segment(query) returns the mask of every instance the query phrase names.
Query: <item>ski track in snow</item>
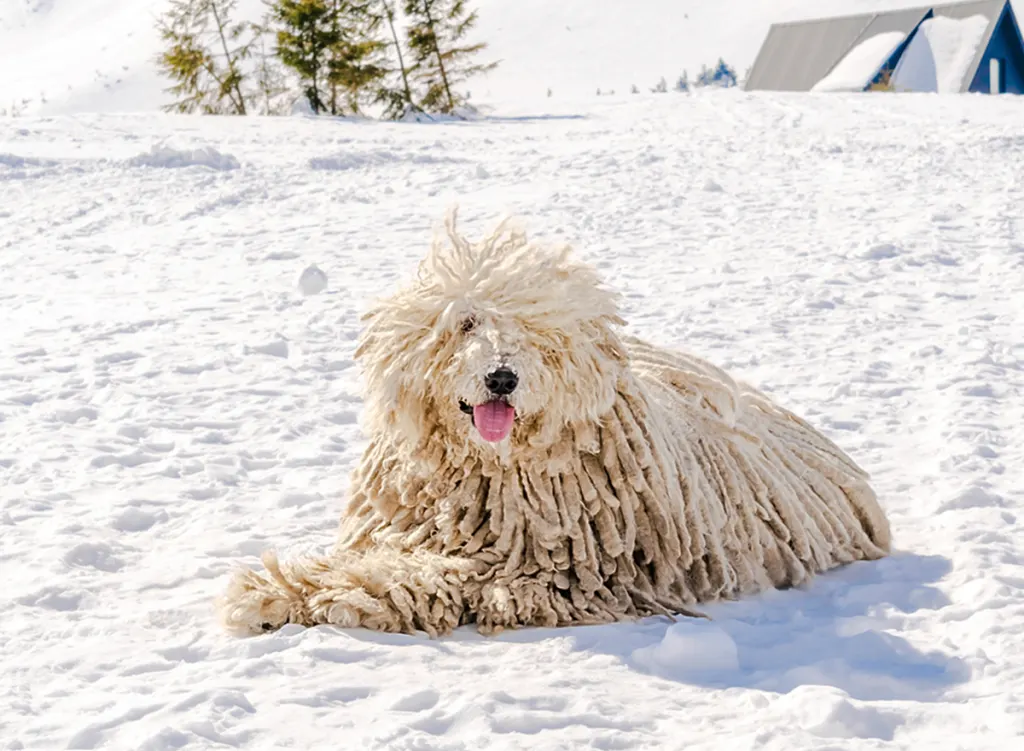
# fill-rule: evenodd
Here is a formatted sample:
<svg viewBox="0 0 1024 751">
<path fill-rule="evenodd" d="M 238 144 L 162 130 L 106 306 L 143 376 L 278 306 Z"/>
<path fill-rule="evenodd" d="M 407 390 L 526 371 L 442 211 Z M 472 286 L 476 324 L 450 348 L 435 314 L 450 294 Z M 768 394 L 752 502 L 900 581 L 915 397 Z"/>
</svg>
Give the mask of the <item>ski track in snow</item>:
<svg viewBox="0 0 1024 751">
<path fill-rule="evenodd" d="M 0 120 L 0 533 L 4 617 L 0 621 L 0 749 L 334 748 L 457 751 L 476 749 L 997 749 L 1024 735 L 1024 483 L 1024 336 L 1022 329 L 1024 163 L 1015 157 L 1024 141 L 1015 99 L 762 95 L 707 91 L 695 96 L 647 94 L 548 114 L 436 125 L 112 115 Z M 572 242 L 621 291 L 630 331 L 710 357 L 819 425 L 868 469 L 892 518 L 898 550 L 891 558 L 826 574 L 809 587 L 710 607 L 711 622 L 660 619 L 604 627 L 514 632 L 488 640 L 467 629 L 441 640 L 318 627 L 241 640 L 223 636 L 210 616 L 228 571 L 272 546 L 287 552 L 329 544 L 361 448 L 359 378 L 352 356 L 365 303 L 411 275 L 445 209 L 458 200 L 466 230 L 476 234 L 506 210 L 523 214 L 533 235 Z"/>
</svg>

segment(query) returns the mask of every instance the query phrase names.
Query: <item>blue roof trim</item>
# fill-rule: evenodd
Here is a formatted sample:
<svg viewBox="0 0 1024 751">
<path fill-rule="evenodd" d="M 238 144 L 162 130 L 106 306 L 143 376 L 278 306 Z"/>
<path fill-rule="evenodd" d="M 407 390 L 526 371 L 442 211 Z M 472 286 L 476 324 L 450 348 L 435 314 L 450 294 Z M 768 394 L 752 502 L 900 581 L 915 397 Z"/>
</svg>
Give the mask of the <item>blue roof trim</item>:
<svg viewBox="0 0 1024 751">
<path fill-rule="evenodd" d="M 1018 84 L 1008 86 L 1007 93 L 1024 94 L 1024 55 L 1024 38 L 1010 1 L 1006 0 L 998 18 L 994 24 L 984 49 L 979 56 L 976 66 L 966 91 L 977 93 L 990 93 L 989 71 L 982 63 L 991 57 L 998 57 L 997 53 L 1002 46 L 1004 29 L 1008 29 L 1013 38 L 1013 46 L 1016 57 L 1014 73 Z M 1005 59 L 1004 75 L 1009 79 L 1011 59 Z"/>
</svg>

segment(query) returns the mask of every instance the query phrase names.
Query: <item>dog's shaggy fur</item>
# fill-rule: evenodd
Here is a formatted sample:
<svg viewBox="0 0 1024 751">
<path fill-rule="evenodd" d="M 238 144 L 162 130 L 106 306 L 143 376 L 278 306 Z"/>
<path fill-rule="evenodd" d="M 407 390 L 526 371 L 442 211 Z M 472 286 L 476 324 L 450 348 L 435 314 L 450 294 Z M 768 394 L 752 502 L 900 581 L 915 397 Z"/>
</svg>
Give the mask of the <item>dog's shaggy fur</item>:
<svg viewBox="0 0 1024 751">
<path fill-rule="evenodd" d="M 233 633 L 257 633 L 295 622 L 438 635 L 470 622 L 485 634 L 511 627 L 604 623 L 654 614 L 695 614 L 695 604 L 804 583 L 814 574 L 852 561 L 882 558 L 890 549 L 890 528 L 863 471 L 841 450 L 804 421 L 705 361 L 622 335 L 616 301 L 591 268 L 571 259 L 568 248 L 547 249 L 505 224 L 476 246 L 458 235 L 453 212 L 446 225 L 448 242 L 436 241 L 413 284 L 371 310 L 356 355 L 365 368 L 368 447 L 352 478 L 351 498 L 331 553 L 280 562 L 272 552 L 263 556 L 267 573 L 237 572 L 220 602 L 221 619 Z M 486 377 L 498 367 L 518 375 L 516 390 L 500 399 L 488 393 Z M 488 408 L 500 416 L 515 415 L 510 434 L 489 435 L 479 423 Z"/>
</svg>

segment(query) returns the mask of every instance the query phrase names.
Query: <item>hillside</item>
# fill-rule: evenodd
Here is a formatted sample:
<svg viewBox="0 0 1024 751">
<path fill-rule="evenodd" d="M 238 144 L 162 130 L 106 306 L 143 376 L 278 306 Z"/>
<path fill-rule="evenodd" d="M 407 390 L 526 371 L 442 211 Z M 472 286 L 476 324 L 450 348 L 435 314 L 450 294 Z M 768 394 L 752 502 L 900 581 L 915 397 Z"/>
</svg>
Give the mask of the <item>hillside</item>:
<svg viewBox="0 0 1024 751">
<path fill-rule="evenodd" d="M 671 84 L 686 68 L 692 77 L 703 64 L 712 65 L 722 56 L 741 74 L 751 65 L 771 22 L 838 12 L 853 12 L 894 5 L 894 0 L 779 0 L 769 3 L 758 0 L 639 0 L 627 3 L 613 0 L 476 0 L 480 15 L 476 38 L 489 44 L 489 58 L 503 61 L 497 70 L 470 86 L 475 101 L 501 108 L 543 101 L 549 87 L 560 101 L 592 97 L 598 88 L 624 97 L 634 83 L 645 91 L 663 77 Z M 152 20 L 168 5 L 164 0 L 0 0 L 0 110 L 14 108 L 25 113 L 52 113 L 156 110 L 165 100 L 166 81 L 159 77 L 152 61 L 160 46 Z M 256 19 L 262 10 L 262 0 L 240 0 L 242 14 Z"/>
</svg>

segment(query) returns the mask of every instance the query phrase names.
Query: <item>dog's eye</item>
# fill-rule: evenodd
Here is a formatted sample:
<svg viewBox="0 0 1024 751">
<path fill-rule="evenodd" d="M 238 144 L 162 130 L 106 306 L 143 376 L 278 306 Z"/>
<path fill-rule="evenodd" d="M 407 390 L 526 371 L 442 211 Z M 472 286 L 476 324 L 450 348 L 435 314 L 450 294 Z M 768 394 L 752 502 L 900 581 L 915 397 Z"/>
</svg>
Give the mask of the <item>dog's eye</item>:
<svg viewBox="0 0 1024 751">
<path fill-rule="evenodd" d="M 477 321 L 474 316 L 470 316 L 462 320 L 460 326 L 460 330 L 464 333 L 468 333 L 472 331 L 477 325 Z"/>
</svg>

